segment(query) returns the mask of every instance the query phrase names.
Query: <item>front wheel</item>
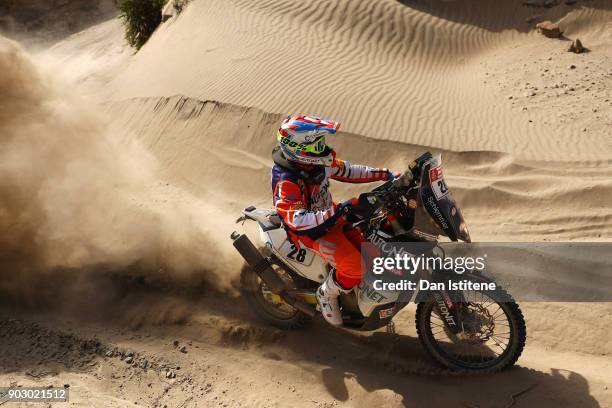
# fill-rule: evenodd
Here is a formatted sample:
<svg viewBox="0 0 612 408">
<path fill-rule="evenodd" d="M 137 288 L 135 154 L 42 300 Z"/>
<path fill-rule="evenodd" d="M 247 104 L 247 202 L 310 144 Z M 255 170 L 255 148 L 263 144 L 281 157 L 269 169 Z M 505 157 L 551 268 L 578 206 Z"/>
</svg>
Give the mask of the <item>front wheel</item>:
<svg viewBox="0 0 612 408">
<path fill-rule="evenodd" d="M 523 351 L 526 339 L 526 325 L 520 308 L 505 291 L 499 289 L 498 299 L 509 299 L 509 301 L 499 302 L 480 292 L 476 293 L 475 302 L 456 303 L 463 326 L 463 332 L 458 334 L 451 332 L 445 324 L 436 304 L 433 300 L 419 303 L 416 315 L 416 325 L 419 338 L 425 348 L 432 357 L 445 366 L 453 370 L 480 373 L 491 373 L 500 371 L 514 365 Z"/>
<path fill-rule="evenodd" d="M 292 330 L 300 328 L 310 320 L 309 316 L 299 311 L 285 302 L 277 295 L 270 291 L 266 284 L 261 279 L 253 270 L 250 266 L 246 265 L 242 268 L 241 277 L 241 291 L 250 307 L 260 319 L 280 329 L 287 330 Z M 276 265 L 272 265 L 277 273 L 285 282 L 288 288 L 293 289 L 297 289 L 298 285 L 298 278 Z"/>
</svg>

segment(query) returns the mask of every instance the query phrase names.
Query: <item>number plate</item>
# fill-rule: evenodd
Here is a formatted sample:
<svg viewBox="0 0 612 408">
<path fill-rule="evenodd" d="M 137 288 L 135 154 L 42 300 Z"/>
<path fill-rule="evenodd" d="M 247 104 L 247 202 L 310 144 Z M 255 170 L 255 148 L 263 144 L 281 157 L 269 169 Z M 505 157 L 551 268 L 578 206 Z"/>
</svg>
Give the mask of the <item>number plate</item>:
<svg viewBox="0 0 612 408">
<path fill-rule="evenodd" d="M 310 266 L 314 258 L 315 254 L 314 252 L 305 248 L 296 248 L 289 240 L 285 240 L 279 249 L 280 254 L 291 261 L 302 264 L 306 266 Z"/>
<path fill-rule="evenodd" d="M 443 176 L 441 167 L 436 167 L 429 170 L 429 177 L 433 192 L 435 196 L 438 200 L 448 195 L 449 190 L 445 183 Z"/>
</svg>

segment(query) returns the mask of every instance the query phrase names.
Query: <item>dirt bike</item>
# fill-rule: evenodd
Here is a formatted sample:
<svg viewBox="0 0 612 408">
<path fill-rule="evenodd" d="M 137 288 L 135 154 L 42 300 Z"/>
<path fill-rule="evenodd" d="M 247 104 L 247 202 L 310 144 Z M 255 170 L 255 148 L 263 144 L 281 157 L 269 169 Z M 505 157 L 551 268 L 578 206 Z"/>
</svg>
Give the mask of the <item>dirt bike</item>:
<svg viewBox="0 0 612 408">
<path fill-rule="evenodd" d="M 463 291 L 438 290 L 406 292 L 381 292 L 374 288 L 372 271 L 366 271 L 363 281 L 350 292 L 340 296 L 344 327 L 355 330 L 370 331 L 385 327 L 393 333 L 393 318 L 411 301 L 418 303 L 416 311 L 416 327 L 419 339 L 430 355 L 441 364 L 455 371 L 487 373 L 496 372 L 514 365 L 521 354 L 526 340 L 526 327 L 521 310 L 508 293 L 498 286 L 494 294 L 482 292 L 475 296 L 468 296 Z M 245 209 L 237 222 L 248 220 L 257 222 L 263 247 L 260 251 L 245 234 L 232 233 L 233 244 L 248 264 L 241 273 L 241 290 L 250 307 L 265 321 L 281 329 L 298 329 L 317 313 L 316 290 L 333 268 L 314 252 L 303 246 L 297 246 L 289 239 L 279 217 L 274 210 L 251 207 Z M 410 164 L 409 169 L 399 177 L 359 196 L 359 204 L 346 210 L 345 217 L 355 228 L 359 228 L 370 243 L 383 251 L 389 242 L 416 242 L 436 244 L 440 235 L 448 237 L 452 241 L 472 242 L 465 221 L 443 178 L 440 157 L 427 152 Z M 462 278 L 477 282 L 493 281 L 476 270 L 463 273 Z M 436 271 L 422 270 L 420 274 L 430 279 L 437 279 Z"/>
</svg>

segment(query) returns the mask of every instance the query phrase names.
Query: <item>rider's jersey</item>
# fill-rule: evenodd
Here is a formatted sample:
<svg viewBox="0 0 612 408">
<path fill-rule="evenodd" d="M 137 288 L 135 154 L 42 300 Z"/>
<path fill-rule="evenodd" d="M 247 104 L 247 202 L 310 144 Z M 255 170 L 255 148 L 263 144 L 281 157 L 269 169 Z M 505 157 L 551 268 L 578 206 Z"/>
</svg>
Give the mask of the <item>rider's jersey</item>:
<svg viewBox="0 0 612 408">
<path fill-rule="evenodd" d="M 332 198 L 330 190 L 330 179 L 353 183 L 361 183 L 388 180 L 390 172 L 385 168 L 376 168 L 363 165 L 355 165 L 337 158 L 334 153 L 333 165 L 324 168 L 324 175 L 319 182 L 308 182 L 292 169 L 283 166 L 276 162 L 272 169 L 272 178 L 273 200 L 276 209 L 286 229 L 290 232 L 300 236 L 300 240 L 307 243 L 324 235 L 335 222 L 338 216 L 337 207 Z"/>
</svg>

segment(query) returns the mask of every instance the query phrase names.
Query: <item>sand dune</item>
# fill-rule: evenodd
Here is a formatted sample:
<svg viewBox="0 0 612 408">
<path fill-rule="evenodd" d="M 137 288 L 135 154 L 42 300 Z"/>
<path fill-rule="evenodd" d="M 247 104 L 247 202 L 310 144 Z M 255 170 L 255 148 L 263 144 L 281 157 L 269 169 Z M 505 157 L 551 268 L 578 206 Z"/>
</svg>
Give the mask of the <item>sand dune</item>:
<svg viewBox="0 0 612 408">
<path fill-rule="evenodd" d="M 256 107 L 268 112 L 305 112 L 339 118 L 347 131 L 375 138 L 455 150 L 497 150 L 532 159 L 555 159 L 564 155 L 583 158 L 610 158 L 610 143 L 596 150 L 584 145 L 567 143 L 581 129 L 571 123 L 560 126 L 530 123 L 506 101 L 495 87 L 482 85 L 487 79 L 486 65 L 493 62 L 512 67 L 514 60 L 496 55 L 529 44 L 545 55 L 558 51 L 560 45 L 533 32 L 524 20 L 536 13 L 562 19 L 567 32 L 590 41 L 606 32 L 606 24 L 612 17 L 605 2 L 590 2 L 586 5 L 535 10 L 515 1 L 498 4 L 483 1 L 450 3 L 428 2 L 405 3 L 390 0 L 375 2 L 307 2 L 286 0 L 281 2 L 244 2 L 196 1 L 182 15 L 159 28 L 154 40 L 144 48 L 110 87 L 111 99 L 183 95 L 204 100 L 216 100 L 241 106 Z"/>
<path fill-rule="evenodd" d="M 483 240 L 568 239 L 603 239 L 610 231 L 609 206 L 600 198 L 612 196 L 612 161 L 584 161 L 573 169 L 564 161 L 541 163 L 514 158 L 510 155 L 490 152 L 457 152 L 435 149 L 443 154 L 449 184 L 461 204 L 474 235 Z M 120 123 L 120 128 L 129 129 L 159 158 L 169 175 L 183 186 L 213 199 L 218 206 L 226 205 L 234 212 L 251 203 L 269 207 L 269 154 L 276 140 L 270 137 L 283 115 L 265 113 L 257 109 L 248 109 L 226 104 L 175 97 L 171 98 L 142 98 L 108 104 L 108 113 Z M 364 162 L 404 169 L 413 157 L 430 147 L 403 143 L 379 142 L 357 135 L 343 134 L 333 143 L 344 157 L 356 162 Z M 343 198 L 368 188 L 336 184 L 337 194 Z M 181 154 L 172 147 L 181 144 Z M 207 164 L 201 165 L 204 156 Z M 533 212 L 535 206 L 542 210 Z M 240 182 L 249 179 L 247 185 Z"/>
<path fill-rule="evenodd" d="M 151 41 L 110 85 L 109 100 L 120 107 L 112 112 L 118 118 L 131 102 L 142 106 L 143 100 L 128 102 L 134 98 L 181 95 L 200 100 L 215 100 L 222 103 L 212 114 L 188 117 L 194 126 L 179 130 L 173 115 L 183 116 L 181 104 L 164 105 L 165 115 L 158 116 L 142 111 L 130 114 L 131 125 L 148 135 L 194 131 L 205 136 L 209 150 L 199 149 L 220 170 L 233 155 L 240 162 L 266 162 L 273 141 L 269 136 L 275 125 L 263 128 L 253 136 L 234 131 L 238 124 L 228 124 L 222 142 L 215 146 L 217 138 L 201 128 L 213 117 L 230 121 L 255 108 L 265 112 L 321 114 L 342 119 L 345 133 L 333 143 L 345 158 L 402 169 L 413 156 L 429 148 L 443 151 L 449 181 L 480 239 L 602 239 L 610 229 L 610 184 L 612 143 L 609 134 L 612 118 L 609 23 L 612 15 L 608 4 L 595 1 L 573 6 L 563 5 L 548 9 L 525 7 L 520 1 L 493 5 L 486 2 L 399 2 L 265 3 L 198 1 L 182 14 L 162 26 Z M 535 15 L 560 20 L 567 35 L 579 36 L 598 51 L 578 56 L 565 51 L 566 43 L 546 38 L 532 31 L 525 20 Z M 267 188 L 267 169 L 259 168 L 257 181 L 245 193 L 255 193 L 247 200 L 266 203 L 267 196 L 257 192 Z M 217 184 L 221 170 L 203 175 L 192 182 L 232 196 L 233 191 Z M 232 170 L 232 184 L 251 172 Z M 396 143 L 373 143 L 378 139 Z M 249 155 L 235 153 L 238 148 Z"/>
</svg>

